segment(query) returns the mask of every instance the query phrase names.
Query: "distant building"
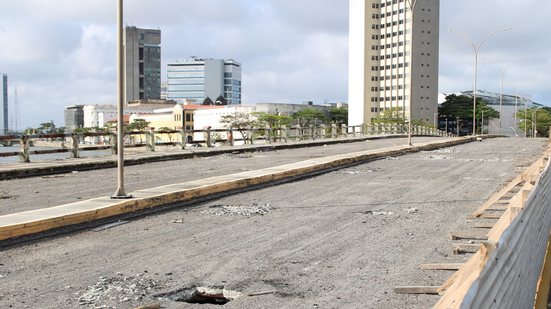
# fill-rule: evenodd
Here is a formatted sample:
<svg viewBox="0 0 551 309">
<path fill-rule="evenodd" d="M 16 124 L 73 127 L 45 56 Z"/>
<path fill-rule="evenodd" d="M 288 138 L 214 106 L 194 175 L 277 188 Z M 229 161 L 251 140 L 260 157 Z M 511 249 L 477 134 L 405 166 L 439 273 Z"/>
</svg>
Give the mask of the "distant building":
<svg viewBox="0 0 551 309">
<path fill-rule="evenodd" d="M 167 69 L 167 98 L 173 100 L 179 101 L 188 100 L 195 101 L 199 104 L 205 102 L 211 102 L 215 105 L 232 105 L 241 104 L 241 64 L 235 60 L 207 59 L 192 58 L 190 59 L 169 63 Z"/>
<path fill-rule="evenodd" d="M 392 109 L 400 112 L 405 120 L 409 118 L 431 124 L 437 109 L 439 50 L 439 0 L 416 0 L 413 18 L 407 1 L 368 0 L 349 0 L 350 15 L 349 56 L 349 89 L 348 93 L 349 121 L 352 126 L 370 122 L 386 110 Z M 410 105 L 412 109 L 409 116 Z"/>
<path fill-rule="evenodd" d="M 515 117 L 519 110 L 523 110 L 526 108 L 541 107 L 542 105 L 524 97 L 518 95 L 504 94 L 501 101 L 501 108 L 500 107 L 500 94 L 486 91 L 477 90 L 477 98 L 481 99 L 489 105 L 490 107 L 499 112 L 501 110 L 501 124 L 502 134 L 509 136 L 515 136 L 522 135 L 519 133 L 525 134 L 517 127 L 520 125 L 520 121 Z M 500 134 L 499 130 L 500 126 L 500 118 L 495 119 L 485 120 L 484 125 L 484 132 L 491 134 Z M 465 91 L 460 94 L 473 98 L 473 91 Z"/>
<path fill-rule="evenodd" d="M 1 100 L 0 115 L 0 134 L 7 134 L 9 130 L 8 125 L 8 75 L 0 73 L 0 96 Z"/>
<path fill-rule="evenodd" d="M 143 29 L 132 27 L 126 27 L 125 36 L 125 55 L 126 77 L 126 101 L 138 100 L 161 99 L 161 30 Z"/>
<path fill-rule="evenodd" d="M 111 122 L 116 121 L 117 117 L 117 107 L 114 105 L 84 105 L 83 110 L 84 116 L 83 116 L 85 128 L 94 128 L 98 127 L 100 128 L 104 127 L 107 123 Z M 128 117 L 132 114 L 139 113 L 152 113 L 156 110 L 167 108 L 173 108 L 175 104 L 158 105 L 160 104 L 143 104 L 145 105 L 132 106 L 128 106 L 124 108 L 124 117 Z"/>
<path fill-rule="evenodd" d="M 263 112 L 269 114 L 275 114 L 282 115 L 291 116 L 296 113 L 305 109 L 315 109 L 321 111 L 327 115 L 329 115 L 329 112 L 332 106 L 328 105 L 299 104 L 285 103 L 256 103 L 256 112 Z"/>
<path fill-rule="evenodd" d="M 64 124 L 66 132 L 71 132 L 76 129 L 84 127 L 84 105 L 74 105 L 65 107 L 64 116 Z"/>
</svg>

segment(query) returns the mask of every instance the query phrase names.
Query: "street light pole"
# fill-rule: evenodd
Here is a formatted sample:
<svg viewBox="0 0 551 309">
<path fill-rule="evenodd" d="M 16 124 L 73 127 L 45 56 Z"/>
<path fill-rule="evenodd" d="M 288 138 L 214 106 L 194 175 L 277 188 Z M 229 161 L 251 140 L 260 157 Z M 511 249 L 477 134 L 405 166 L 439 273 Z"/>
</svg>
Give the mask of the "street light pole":
<svg viewBox="0 0 551 309">
<path fill-rule="evenodd" d="M 460 35 L 468 41 L 471 45 L 473 49 L 474 53 L 474 66 L 473 89 L 473 136 L 476 135 L 476 110 L 477 88 L 477 81 L 478 59 L 478 54 L 480 49 L 485 42 L 492 36 L 497 33 L 505 31 L 508 31 L 512 28 L 507 28 L 496 30 L 488 34 L 482 39 L 478 45 L 477 45 L 465 34 L 459 31 L 450 28 L 448 32 L 454 32 Z"/>
<path fill-rule="evenodd" d="M 124 129 L 123 117 L 125 98 L 125 78 L 124 55 L 124 41 L 123 36 L 124 32 L 123 25 L 123 0 L 118 0 L 117 13 L 117 162 L 118 162 L 117 166 L 118 186 L 117 190 L 112 197 L 114 199 L 125 199 L 133 197 L 125 193 L 124 186 L 124 139 L 123 141 Z"/>
</svg>

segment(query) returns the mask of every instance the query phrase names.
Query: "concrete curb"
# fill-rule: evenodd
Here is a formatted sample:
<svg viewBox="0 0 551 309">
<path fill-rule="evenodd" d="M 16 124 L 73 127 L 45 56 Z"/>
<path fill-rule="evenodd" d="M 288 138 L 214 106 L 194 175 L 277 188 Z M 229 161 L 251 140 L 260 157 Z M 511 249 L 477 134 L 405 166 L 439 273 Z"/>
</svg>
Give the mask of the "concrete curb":
<svg viewBox="0 0 551 309">
<path fill-rule="evenodd" d="M 312 147 L 316 147 L 326 145 L 351 143 L 382 139 L 395 138 L 402 138 L 407 135 L 382 135 L 378 136 L 361 137 L 341 139 L 326 139 L 311 141 L 292 142 L 290 143 L 237 146 L 219 149 L 213 148 L 200 149 L 196 151 L 186 152 L 158 153 L 145 153 L 137 155 L 134 159 L 131 154 L 125 157 L 125 166 L 139 165 L 148 163 L 175 160 L 190 159 L 196 157 L 208 157 L 231 153 L 242 153 L 262 151 L 275 151 L 279 150 Z M 22 166 L 13 168 L 5 169 L 0 168 L 0 180 L 5 180 L 17 178 L 22 178 L 42 176 L 90 170 L 113 168 L 117 167 L 117 161 L 115 157 L 111 158 L 106 157 L 102 158 L 69 159 L 59 162 L 24 163 L 29 166 Z"/>
<path fill-rule="evenodd" d="M 476 141 L 476 137 L 469 137 L 449 141 L 424 143 L 410 147 L 402 146 L 344 154 L 308 160 L 274 167 L 228 175 L 220 176 L 183 183 L 170 185 L 133 192 L 134 199 L 124 200 L 115 200 L 105 197 L 54 207 L 0 216 L 0 245 L 4 241 L 86 223 L 96 220 L 112 218 L 122 215 L 132 214 L 139 215 L 140 211 L 149 210 L 176 203 L 182 204 L 194 202 L 199 199 L 220 194 L 227 194 L 257 186 L 265 185 L 276 182 L 290 181 L 344 167 L 363 163 L 391 156 L 399 156 L 414 152 L 427 151 L 463 144 Z"/>
</svg>

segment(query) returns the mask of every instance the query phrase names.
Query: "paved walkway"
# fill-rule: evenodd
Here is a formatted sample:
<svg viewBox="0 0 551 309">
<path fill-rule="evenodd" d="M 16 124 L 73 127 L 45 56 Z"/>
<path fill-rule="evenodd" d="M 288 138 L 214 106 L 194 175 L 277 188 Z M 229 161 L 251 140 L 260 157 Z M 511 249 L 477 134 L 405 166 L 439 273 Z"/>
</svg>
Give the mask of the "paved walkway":
<svg viewBox="0 0 551 309">
<path fill-rule="evenodd" d="M 318 174 L 333 169 L 390 156 L 397 156 L 415 152 L 432 150 L 471 142 L 475 138 L 461 138 L 459 139 L 445 139 L 440 141 L 415 144 L 413 147 L 405 146 L 399 146 L 335 155 L 251 171 L 219 176 L 182 183 L 141 190 L 132 193 L 133 198 L 125 200 L 114 200 L 108 197 L 103 197 L 59 206 L 0 216 L 0 241 L 44 232 L 65 227 L 86 223 L 96 220 L 115 217 L 136 212 L 169 205 L 189 203 L 223 194 L 280 181 L 288 181 L 301 177 Z"/>
</svg>

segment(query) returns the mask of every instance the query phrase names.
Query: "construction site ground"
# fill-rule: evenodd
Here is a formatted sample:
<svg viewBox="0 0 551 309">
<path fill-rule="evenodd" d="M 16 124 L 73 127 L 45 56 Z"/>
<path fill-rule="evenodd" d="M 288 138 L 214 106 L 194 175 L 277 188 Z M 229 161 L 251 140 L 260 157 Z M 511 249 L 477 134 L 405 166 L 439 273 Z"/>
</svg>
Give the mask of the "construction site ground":
<svg viewBox="0 0 551 309">
<path fill-rule="evenodd" d="M 497 138 L 434 151 L 389 158 L 339 170 L 307 179 L 228 196 L 193 206 L 161 213 L 115 225 L 15 246 L 0 251 L 0 306 L 4 308 L 127 308 L 158 304 L 166 308 L 216 308 L 216 305 L 192 304 L 168 300 L 166 293 L 196 286 L 224 287 L 241 295 L 224 306 L 230 308 L 426 308 L 436 303 L 438 295 L 398 295 L 393 293 L 394 286 L 415 285 L 435 286 L 443 283 L 452 272 L 418 270 L 418 264 L 432 262 L 452 263 L 465 261 L 467 256 L 453 256 L 449 232 L 468 228 L 465 218 L 491 195 L 540 156 L 547 144 L 547 140 Z M 227 155 L 133 166 L 127 169 L 127 187 L 137 189 L 278 165 L 331 154 L 367 149 L 377 143 L 382 147 L 405 143 L 402 139 L 260 153 Z M 51 206 L 113 193 L 116 170 L 99 170 L 1 182 L 0 215 Z"/>
</svg>

